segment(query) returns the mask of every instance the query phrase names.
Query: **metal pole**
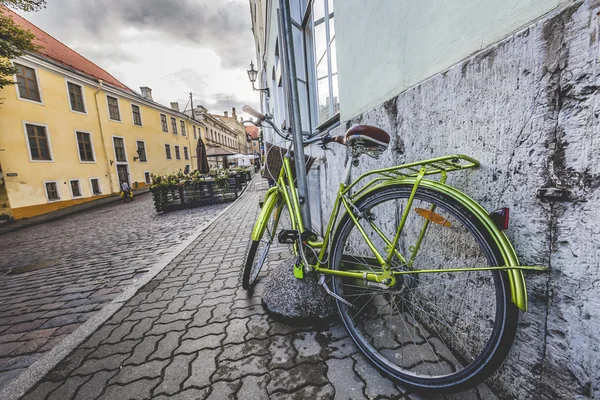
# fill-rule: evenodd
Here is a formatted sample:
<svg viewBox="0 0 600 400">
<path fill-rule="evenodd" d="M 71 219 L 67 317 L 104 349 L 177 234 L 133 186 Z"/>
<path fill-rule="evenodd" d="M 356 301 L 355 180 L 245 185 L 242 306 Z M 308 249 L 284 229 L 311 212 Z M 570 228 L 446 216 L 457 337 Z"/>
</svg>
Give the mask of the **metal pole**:
<svg viewBox="0 0 600 400">
<path fill-rule="evenodd" d="M 195 119 L 194 113 L 194 109 L 193 100 L 192 92 L 190 92 L 190 99 L 191 107 L 192 119 Z"/>
<path fill-rule="evenodd" d="M 289 4 L 289 0 L 281 0 L 279 1 L 282 18 L 285 48 L 284 57 L 288 72 L 288 86 L 290 90 L 292 114 L 292 128 L 295 158 L 295 166 L 297 181 L 298 194 L 301 200 L 301 213 L 303 220 L 305 229 L 311 230 L 311 221 L 310 210 L 308 204 L 308 190 L 303 141 L 300 110 L 299 97 L 297 85 L 297 77 L 292 30 L 292 24 Z"/>
</svg>

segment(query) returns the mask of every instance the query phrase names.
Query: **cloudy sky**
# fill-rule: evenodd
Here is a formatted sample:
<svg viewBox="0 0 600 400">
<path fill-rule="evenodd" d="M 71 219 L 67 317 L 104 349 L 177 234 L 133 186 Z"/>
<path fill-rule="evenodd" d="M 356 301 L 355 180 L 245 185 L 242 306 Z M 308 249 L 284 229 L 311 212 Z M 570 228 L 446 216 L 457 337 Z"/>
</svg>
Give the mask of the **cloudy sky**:
<svg viewBox="0 0 600 400">
<path fill-rule="evenodd" d="M 173 101 L 178 101 L 182 110 L 188 100 L 190 90 L 194 94 L 194 105 L 202 104 L 212 112 L 219 114 L 234 107 L 241 111 L 243 104 L 258 105 L 258 92 L 253 92 L 246 73 L 250 60 L 255 58 L 248 0 L 47 0 L 47 8 L 37 12 L 19 13 L 36 25 L 109 72 L 126 85 L 137 91 L 141 85 L 152 87 L 154 100 L 166 105 Z"/>
</svg>

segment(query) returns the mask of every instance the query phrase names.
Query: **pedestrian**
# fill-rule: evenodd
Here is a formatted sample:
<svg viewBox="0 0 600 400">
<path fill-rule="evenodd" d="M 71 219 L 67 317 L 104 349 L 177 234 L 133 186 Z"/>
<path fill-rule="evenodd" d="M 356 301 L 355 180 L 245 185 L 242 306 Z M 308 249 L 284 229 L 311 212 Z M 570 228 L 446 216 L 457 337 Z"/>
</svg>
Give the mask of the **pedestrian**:
<svg viewBox="0 0 600 400">
<path fill-rule="evenodd" d="M 124 194 L 124 197 L 127 198 L 130 196 L 130 188 L 127 182 L 125 181 L 124 180 L 121 184 L 121 188 Z"/>
</svg>

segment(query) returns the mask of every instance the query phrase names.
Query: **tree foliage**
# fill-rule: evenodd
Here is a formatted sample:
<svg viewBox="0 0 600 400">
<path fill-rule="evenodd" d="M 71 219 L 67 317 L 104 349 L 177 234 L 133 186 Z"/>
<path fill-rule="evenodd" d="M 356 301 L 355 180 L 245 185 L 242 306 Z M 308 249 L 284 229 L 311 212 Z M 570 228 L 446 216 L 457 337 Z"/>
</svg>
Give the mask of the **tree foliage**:
<svg viewBox="0 0 600 400">
<path fill-rule="evenodd" d="M 37 49 L 32 42 L 35 36 L 32 33 L 17 26 L 8 16 L 4 15 L 0 12 L 0 89 L 9 85 L 15 84 L 12 77 L 16 70 L 11 63 L 10 60 L 22 55 L 25 52 Z M 45 0 L 0 0 L 0 4 L 20 9 L 24 11 L 36 11 L 45 7 Z"/>
<path fill-rule="evenodd" d="M 32 11 L 37 11 L 43 8 L 45 8 L 46 4 L 46 0 L 0 0 L 0 4 L 2 4 L 13 8 L 17 8 L 27 12 Z"/>
</svg>

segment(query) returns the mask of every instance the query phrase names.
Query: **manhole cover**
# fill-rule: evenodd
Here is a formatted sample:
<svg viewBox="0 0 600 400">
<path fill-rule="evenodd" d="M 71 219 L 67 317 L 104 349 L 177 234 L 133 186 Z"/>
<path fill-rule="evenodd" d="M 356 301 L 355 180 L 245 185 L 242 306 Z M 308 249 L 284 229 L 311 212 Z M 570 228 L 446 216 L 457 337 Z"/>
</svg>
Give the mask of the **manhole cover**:
<svg viewBox="0 0 600 400">
<path fill-rule="evenodd" d="M 33 271 L 44 269 L 55 266 L 60 263 L 64 259 L 54 259 L 33 264 L 22 267 L 18 267 L 11 270 L 7 275 L 15 275 Z"/>
</svg>

